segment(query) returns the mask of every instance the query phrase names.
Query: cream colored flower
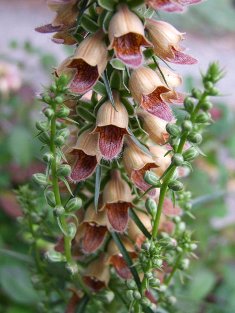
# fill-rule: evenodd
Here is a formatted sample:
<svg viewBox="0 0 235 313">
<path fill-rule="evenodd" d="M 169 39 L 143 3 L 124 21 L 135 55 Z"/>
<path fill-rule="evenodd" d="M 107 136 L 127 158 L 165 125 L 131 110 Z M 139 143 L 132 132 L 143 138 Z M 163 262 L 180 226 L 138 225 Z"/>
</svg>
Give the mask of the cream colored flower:
<svg viewBox="0 0 235 313">
<path fill-rule="evenodd" d="M 154 145 L 149 147 L 150 152 L 154 155 L 155 159 L 155 161 L 158 167 L 153 170 L 159 177 L 161 177 L 171 163 L 171 157 L 169 154 L 165 155 L 168 151 L 168 150 L 163 147 L 158 145 Z"/>
</svg>

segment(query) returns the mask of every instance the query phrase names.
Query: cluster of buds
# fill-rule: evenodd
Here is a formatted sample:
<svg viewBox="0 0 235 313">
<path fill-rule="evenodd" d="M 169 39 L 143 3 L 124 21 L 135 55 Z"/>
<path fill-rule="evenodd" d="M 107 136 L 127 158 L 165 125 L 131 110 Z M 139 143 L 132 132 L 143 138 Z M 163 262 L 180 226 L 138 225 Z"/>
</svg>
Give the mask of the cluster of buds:
<svg viewBox="0 0 235 313">
<path fill-rule="evenodd" d="M 173 274 L 182 262 L 186 265 L 184 254 L 193 250 L 190 238 L 181 219 L 184 213 L 190 210 L 190 200 L 179 178 L 186 176 L 191 162 L 200 152 L 197 146 L 202 141 L 201 130 L 211 119 L 208 111 L 212 108 L 207 96 L 218 94 L 214 85 L 221 77 L 221 72 L 216 64 L 212 64 L 203 79 L 205 91 L 193 90 L 190 97 L 176 90 L 182 83 L 182 77 L 161 64 L 162 61 L 178 64 L 194 64 L 197 60 L 185 53 L 181 43 L 185 36 L 168 23 L 153 19 L 154 10 L 181 11 L 185 5 L 200 2 L 196 1 L 124 1 L 48 0 L 49 7 L 57 13 L 51 24 L 36 28 L 41 32 L 54 32 L 53 41 L 65 44 L 76 44 L 75 53 L 64 61 L 55 71 L 55 82 L 41 99 L 48 105 L 43 111 L 47 120 L 37 123 L 39 138 L 48 149 L 43 159 L 47 164 L 46 174 L 35 174 L 34 179 L 45 188 L 46 201 L 53 209 L 54 215 L 63 234 L 58 240 L 56 246 L 47 255 L 52 262 L 67 262 L 66 267 L 73 276 L 78 278 L 82 299 L 93 292 L 98 294 L 109 286 L 112 275 L 126 281 L 134 312 L 152 312 L 152 306 L 165 306 L 173 303 L 172 296 L 166 296 L 166 290 Z M 171 109 L 172 104 L 183 107 L 185 114 L 183 122 L 177 121 Z M 76 298 L 76 305 L 72 305 L 73 294 L 67 312 L 75 312 L 80 296 Z"/>
</svg>

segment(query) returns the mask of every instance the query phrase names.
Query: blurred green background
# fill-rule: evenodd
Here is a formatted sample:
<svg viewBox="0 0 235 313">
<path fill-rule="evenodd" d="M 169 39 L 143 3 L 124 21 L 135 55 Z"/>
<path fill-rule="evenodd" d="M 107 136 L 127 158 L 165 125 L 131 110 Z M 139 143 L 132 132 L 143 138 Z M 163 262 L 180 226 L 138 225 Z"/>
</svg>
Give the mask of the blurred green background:
<svg viewBox="0 0 235 313">
<path fill-rule="evenodd" d="M 235 65 L 234 55 L 235 43 L 235 0 L 208 0 L 197 6 L 191 7 L 185 15 L 159 14 L 162 19 L 169 21 L 181 30 L 189 34 L 187 45 L 200 60 L 199 67 L 189 68 L 176 67 L 177 71 L 185 75 L 185 89 L 190 91 L 191 85 L 199 82 L 199 69 L 205 69 L 208 63 L 215 59 L 220 61 L 228 73 L 221 85 L 221 89 L 224 96 L 218 99 L 212 112 L 215 123 L 207 129 L 202 149 L 208 158 L 202 157 L 195 162 L 193 174 L 186 181 L 188 188 L 193 191 L 193 198 L 197 199 L 192 212 L 197 219 L 188 218 L 195 240 L 199 242 L 199 247 L 195 254 L 199 257 L 192 262 L 188 276 L 182 283 L 180 276 L 175 289 L 178 301 L 176 313 L 235 313 L 235 238 L 234 234 L 235 214 L 235 109 L 234 75 Z M 33 287 L 31 261 L 29 256 L 30 240 L 20 226 L 19 221 L 21 212 L 13 191 L 28 181 L 33 173 L 43 170 L 44 166 L 41 160 L 40 144 L 35 137 L 34 123 L 41 108 L 37 96 L 50 79 L 51 68 L 57 64 L 69 52 L 62 47 L 51 43 L 49 37 L 36 34 L 32 28 L 51 20 L 44 1 L 1 0 L 0 39 L 1 50 L 0 55 L 0 190 L 0 313 L 31 313 L 38 312 L 39 295 Z M 2 77 L 7 77 L 10 87 L 7 93 Z M 8 32 L 3 34 L 6 20 Z"/>
</svg>

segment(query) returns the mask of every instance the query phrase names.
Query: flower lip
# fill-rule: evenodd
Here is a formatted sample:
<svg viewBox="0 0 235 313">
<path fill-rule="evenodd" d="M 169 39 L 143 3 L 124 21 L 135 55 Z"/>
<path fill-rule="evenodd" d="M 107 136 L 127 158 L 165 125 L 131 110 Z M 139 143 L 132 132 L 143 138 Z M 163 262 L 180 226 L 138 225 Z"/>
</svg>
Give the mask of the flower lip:
<svg viewBox="0 0 235 313">
<path fill-rule="evenodd" d="M 122 4 L 119 8 L 117 12 L 112 18 L 110 22 L 109 28 L 109 32 L 108 32 L 110 44 L 108 48 L 110 49 L 114 49 L 116 56 L 120 59 L 127 65 L 134 68 L 140 66 L 142 62 L 143 57 L 141 49 L 142 46 L 146 47 L 150 47 L 153 45 L 146 39 L 144 31 L 144 27 L 141 21 L 134 13 L 130 11 L 126 5 Z"/>
</svg>

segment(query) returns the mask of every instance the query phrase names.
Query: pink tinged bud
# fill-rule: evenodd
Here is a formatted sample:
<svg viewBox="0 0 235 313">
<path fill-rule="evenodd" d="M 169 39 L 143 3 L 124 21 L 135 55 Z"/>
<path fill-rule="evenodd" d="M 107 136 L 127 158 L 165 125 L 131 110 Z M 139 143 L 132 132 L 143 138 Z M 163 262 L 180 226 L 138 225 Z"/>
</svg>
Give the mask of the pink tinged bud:
<svg viewBox="0 0 235 313">
<path fill-rule="evenodd" d="M 71 181 L 77 183 L 86 179 L 92 175 L 96 168 L 101 158 L 98 149 L 98 138 L 97 134 L 89 134 L 90 131 L 86 131 L 80 135 L 75 146 L 68 151 L 67 152 L 70 156 L 72 160 L 69 162 L 72 168 L 72 171 L 70 177 Z"/>
<path fill-rule="evenodd" d="M 70 58 L 70 62 L 66 65 L 70 69 L 74 69 L 75 73 L 70 84 L 70 90 L 75 93 L 83 94 L 92 89 L 95 84 L 105 69 L 108 61 L 108 55 L 107 48 L 103 39 L 103 32 L 98 32 L 93 35 L 91 35 L 82 41 L 75 52 L 74 56 Z"/>
<path fill-rule="evenodd" d="M 129 176 L 132 181 L 136 186 L 136 187 L 145 192 L 146 191 L 151 187 L 148 183 L 145 182 L 144 178 L 145 172 L 153 168 L 157 168 L 157 165 L 155 164 L 155 160 L 149 155 L 145 153 L 138 147 L 134 144 L 132 140 L 128 138 L 127 142 L 128 146 L 125 149 L 123 155 L 123 160 L 125 168 Z M 156 190 L 154 189 L 149 192 L 149 196 L 154 197 L 156 194 Z"/>
<path fill-rule="evenodd" d="M 168 104 L 164 102 L 163 96 L 167 94 L 171 90 L 166 87 L 164 83 L 162 83 L 157 73 L 151 69 L 147 67 L 141 67 L 133 71 L 130 78 L 129 83 L 129 87 L 132 95 L 135 100 L 143 109 L 152 114 L 164 120 L 169 122 L 173 119 L 173 115 L 171 110 Z"/>
<path fill-rule="evenodd" d="M 143 63 L 143 57 L 141 47 L 150 47 L 153 45 L 146 39 L 144 31 L 144 27 L 141 21 L 134 13 L 130 11 L 126 5 L 120 5 L 118 11 L 112 18 L 110 22 L 108 35 L 110 43 L 109 49 L 114 49 L 116 56 L 121 60 L 128 66 L 133 68 L 138 67 Z"/>
<path fill-rule="evenodd" d="M 128 113 L 125 107 L 121 103 L 117 95 L 115 93 L 114 97 L 115 101 L 115 109 L 112 105 L 110 101 L 105 102 L 100 108 L 97 115 L 96 123 L 96 127 L 93 132 L 99 134 L 99 147 L 102 157 L 107 160 L 111 160 L 119 155 L 122 149 L 123 145 L 124 137 L 128 132 Z"/>
<path fill-rule="evenodd" d="M 158 21 L 151 19 L 146 19 L 146 29 L 147 27 L 152 42 L 154 47 L 154 51 L 158 57 L 170 62 L 177 64 L 193 64 L 198 63 L 196 59 L 182 52 L 184 48 L 180 47 L 180 43 L 184 38 L 184 33 L 181 33 L 175 28 L 170 24 L 162 21 Z"/>
<path fill-rule="evenodd" d="M 163 206 L 163 213 L 167 216 L 171 217 L 178 216 L 182 214 L 182 210 L 178 207 L 174 206 L 173 202 L 168 198 L 167 197 L 164 201 Z"/>
<path fill-rule="evenodd" d="M 113 171 L 111 180 L 106 184 L 103 193 L 103 203 L 102 210 L 106 210 L 107 217 L 111 227 L 116 231 L 121 233 L 125 231 L 127 227 L 129 217 L 128 210 L 132 205 L 132 199 L 133 199 L 129 185 L 122 179 L 120 173 L 117 171 Z"/>
</svg>

